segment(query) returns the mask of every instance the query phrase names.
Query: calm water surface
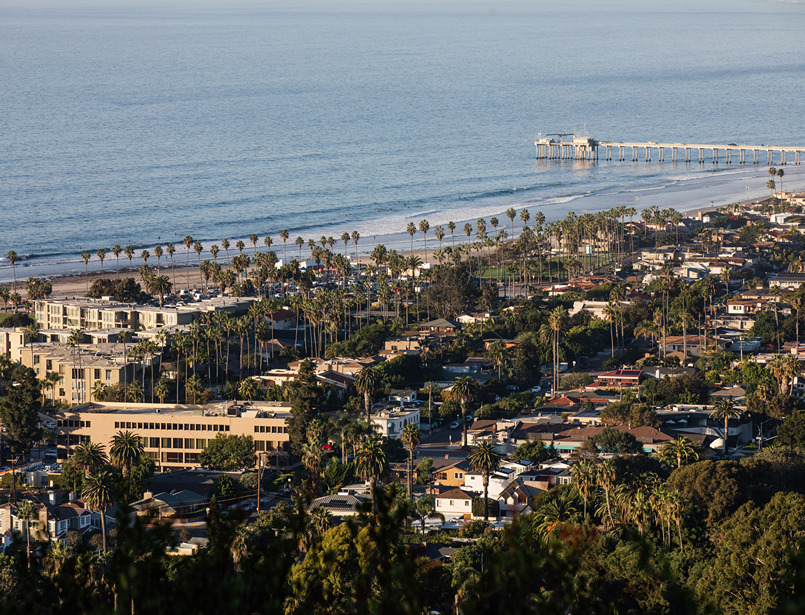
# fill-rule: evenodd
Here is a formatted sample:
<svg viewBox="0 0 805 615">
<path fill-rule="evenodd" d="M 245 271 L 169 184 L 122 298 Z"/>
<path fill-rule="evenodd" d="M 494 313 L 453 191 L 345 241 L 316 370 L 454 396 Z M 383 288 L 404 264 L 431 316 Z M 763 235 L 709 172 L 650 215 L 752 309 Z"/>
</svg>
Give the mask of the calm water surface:
<svg viewBox="0 0 805 615">
<path fill-rule="evenodd" d="M 735 2 L 672 2 L 663 9 L 630 2 L 460 2 L 394 4 L 298 3 L 164 3 L 159 6 L 0 4 L 0 203 L 6 216 L 0 224 L 0 253 L 12 249 L 27 258 L 18 265 L 17 277 L 84 270 L 77 253 L 117 244 L 148 247 L 190 235 L 208 244 L 255 233 L 277 237 L 280 228 L 306 238 L 360 230 L 364 250 L 374 241 L 394 242 L 410 220 L 428 219 L 432 225 L 498 214 L 511 205 L 544 211 L 549 218 L 622 204 L 690 207 L 765 195 L 765 167 L 642 163 L 586 164 L 535 161 L 532 141 L 537 132 L 585 131 L 599 139 L 805 145 L 802 96 L 805 91 L 805 4 L 739 0 Z M 805 167 L 787 166 L 785 188 L 805 186 Z M 7 263 L 0 261 L 0 280 L 11 279 Z"/>
</svg>

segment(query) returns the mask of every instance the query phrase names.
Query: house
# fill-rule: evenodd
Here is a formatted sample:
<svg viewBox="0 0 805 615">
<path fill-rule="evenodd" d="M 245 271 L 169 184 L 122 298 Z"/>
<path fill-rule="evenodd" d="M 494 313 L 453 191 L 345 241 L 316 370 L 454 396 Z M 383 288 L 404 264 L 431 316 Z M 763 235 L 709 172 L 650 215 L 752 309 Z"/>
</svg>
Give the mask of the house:
<svg viewBox="0 0 805 615">
<path fill-rule="evenodd" d="M 146 491 L 143 498 L 131 504 L 137 516 L 155 514 L 159 517 L 171 517 L 196 512 L 202 508 L 207 502 L 206 498 L 192 491 L 184 490 L 176 492 L 165 492 L 157 494 Z"/>
<path fill-rule="evenodd" d="M 402 432 L 406 425 L 411 424 L 415 424 L 418 428 L 420 424 L 420 408 L 398 407 L 400 408 L 386 409 L 373 413 L 370 416 L 373 429 L 382 436 L 392 439 L 400 439 Z"/>
<path fill-rule="evenodd" d="M 727 314 L 732 315 L 742 315 L 744 316 L 757 314 L 759 311 L 767 309 L 772 309 L 773 306 L 770 302 L 756 299 L 742 299 L 736 298 L 727 302 Z"/>
<path fill-rule="evenodd" d="M 805 284 L 805 273 L 800 273 L 784 272 L 769 280 L 769 286 L 779 286 L 781 290 L 798 290 L 802 284 Z"/>
<path fill-rule="evenodd" d="M 389 392 L 388 399 L 391 402 L 397 402 L 401 405 L 405 403 L 417 402 L 417 392 L 413 389 L 393 389 Z"/>
<path fill-rule="evenodd" d="M 687 351 L 687 355 L 696 357 L 701 356 L 705 340 L 704 336 L 688 334 L 687 336 L 666 336 L 665 341 L 661 338 L 658 340 L 659 346 L 665 354 L 676 352 L 682 352 Z M 714 342 L 710 341 L 708 345 L 713 346 Z"/>
<path fill-rule="evenodd" d="M 597 381 L 585 387 L 585 389 L 592 388 L 604 388 L 625 389 L 638 388 L 642 375 L 642 371 L 638 369 L 633 370 L 629 369 L 617 369 L 600 374 Z"/>
<path fill-rule="evenodd" d="M 421 325 L 421 330 L 426 331 L 446 333 L 455 333 L 458 327 L 458 324 L 443 318 L 437 318 Z"/>
<path fill-rule="evenodd" d="M 435 507 L 437 511 L 443 514 L 462 514 L 466 520 L 472 518 L 472 502 L 475 495 L 462 489 L 456 488 L 440 494 L 435 497 Z"/>
<path fill-rule="evenodd" d="M 325 510 L 335 517 L 343 517 L 359 515 L 362 507 L 370 499 L 348 493 L 340 493 L 325 496 L 314 499 L 309 506 L 310 511 L 321 509 Z"/>
<path fill-rule="evenodd" d="M 497 499 L 500 493 L 515 479 L 518 474 L 515 469 L 504 465 L 488 477 L 488 498 Z M 465 474 L 465 489 L 482 495 L 484 491 L 484 478 L 482 473 L 472 471 Z"/>
<path fill-rule="evenodd" d="M 462 363 L 448 364 L 443 366 L 444 371 L 451 374 L 478 374 L 487 372 L 492 368 L 487 360 L 482 358 L 471 357 Z"/>
<path fill-rule="evenodd" d="M 515 423 L 493 420 L 475 420 L 467 431 L 467 441 L 468 445 L 473 445 L 485 440 L 497 444 L 505 443 L 511 430 Z"/>
<path fill-rule="evenodd" d="M 283 308 L 270 313 L 265 316 L 265 321 L 269 324 L 276 330 L 292 330 L 296 328 L 297 324 L 295 312 Z"/>
<path fill-rule="evenodd" d="M 501 491 L 498 498 L 501 516 L 505 518 L 511 518 L 517 515 L 531 512 L 531 504 L 537 496 L 547 490 L 536 484 L 529 481 L 517 479 Z"/>
<path fill-rule="evenodd" d="M 490 319 L 491 314 L 487 312 L 477 312 L 473 313 L 467 313 L 459 315 L 456 319 L 458 323 L 467 324 L 482 323 Z"/>
<path fill-rule="evenodd" d="M 433 478 L 440 486 L 456 487 L 460 487 L 464 486 L 466 473 L 470 472 L 470 467 L 469 462 L 465 459 L 457 460 L 447 465 L 443 466 L 433 471 Z"/>
<path fill-rule="evenodd" d="M 409 336 L 394 336 L 396 337 L 387 338 L 384 343 L 384 350 L 389 353 L 394 352 L 399 352 L 409 354 L 419 354 L 420 351 L 427 346 L 426 340 L 424 338 Z"/>
<path fill-rule="evenodd" d="M 568 316 L 572 317 L 583 311 L 589 312 L 594 317 L 603 320 L 607 320 L 605 313 L 606 308 L 612 302 L 604 301 L 574 301 L 573 307 L 568 311 Z M 620 307 L 625 307 L 631 304 L 627 301 L 619 301 L 614 303 L 615 306 Z"/>
<path fill-rule="evenodd" d="M 57 497 L 54 491 L 49 491 L 47 500 L 43 502 L 38 500 L 34 501 L 36 514 L 29 522 L 28 526 L 33 537 L 39 540 L 49 539 L 54 540 L 62 539 L 68 531 L 84 532 L 102 527 L 100 513 L 89 509 L 83 500 L 74 500 L 57 505 Z M 24 532 L 26 522 L 18 516 L 18 504 L 8 503 L 0 505 L 0 536 L 9 536 L 15 531 Z M 107 527 L 111 526 L 114 522 L 113 516 L 107 513 L 106 517 Z"/>
<path fill-rule="evenodd" d="M 316 374 L 316 378 L 319 383 L 322 384 L 334 387 L 342 391 L 343 391 L 353 388 L 356 378 L 330 370 L 325 372 Z"/>
</svg>

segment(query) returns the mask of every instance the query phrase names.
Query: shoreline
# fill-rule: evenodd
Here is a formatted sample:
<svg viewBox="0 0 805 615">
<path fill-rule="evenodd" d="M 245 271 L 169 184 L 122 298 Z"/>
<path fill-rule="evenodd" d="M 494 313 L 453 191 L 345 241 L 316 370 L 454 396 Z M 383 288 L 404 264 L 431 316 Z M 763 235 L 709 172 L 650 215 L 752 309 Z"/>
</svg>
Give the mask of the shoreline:
<svg viewBox="0 0 805 615">
<path fill-rule="evenodd" d="M 491 234 L 490 218 L 499 217 L 499 228 L 511 233 L 511 224 L 505 213 L 510 206 L 518 212 L 514 223 L 515 239 L 523 227 L 518 214 L 523 209 L 529 210 L 532 220 L 535 213 L 542 212 L 548 222 L 561 219 L 571 210 L 579 214 L 609 209 L 618 205 L 634 206 L 638 212 L 655 204 L 663 210 L 671 207 L 686 215 L 694 215 L 726 204 L 750 202 L 767 198 L 768 193 L 759 180 L 765 177 L 755 168 L 731 175 L 725 181 L 701 187 L 703 177 L 697 177 L 668 189 L 665 185 L 640 189 L 629 195 L 629 189 L 619 193 L 600 195 L 578 195 L 567 201 L 551 197 L 536 202 L 482 204 L 469 210 L 433 209 L 393 217 L 393 225 L 399 224 L 400 232 L 367 232 L 374 225 L 387 228 L 391 220 L 383 218 L 357 223 L 357 229 L 361 234 L 358 245 L 359 262 L 369 257 L 373 248 L 380 243 L 407 256 L 411 251 L 410 237 L 405 231 L 406 223 L 428 219 L 430 224 L 426 249 L 430 255 L 439 246 L 434 234 L 436 226 L 445 226 L 449 215 L 460 212 L 464 217 L 456 216 L 455 245 L 466 243 L 464 225 L 469 222 L 473 227 L 473 239 L 477 219 L 482 218 L 488 222 L 487 231 Z M 72 258 L 66 255 L 56 262 L 37 257 L 20 259 L 16 265 L 17 288 L 22 288 L 29 277 L 50 280 L 55 289 L 68 287 L 77 292 L 75 280 L 80 280 L 115 277 L 115 259 L 108 247 L 103 276 L 94 250 L 89 265 L 89 273 L 84 272 L 83 262 L 76 253 Z M 307 231 L 305 240 L 322 235 L 334 237 L 335 242 L 332 252 L 344 254 L 344 245 L 339 236 L 344 232 L 343 221 Z M 146 248 L 151 254 L 150 264 L 154 264 L 153 245 L 144 244 L 134 249 L 137 255 L 130 264 L 120 268 L 120 277 L 140 277 L 136 274 L 143 262 L 139 255 Z M 12 268 L 1 254 L 0 285 L 11 286 L 13 279 Z M 183 243 L 174 243 L 177 250 L 175 257 L 179 288 L 183 287 L 179 274 L 184 268 L 185 249 Z M 273 241 L 271 248 L 282 261 L 286 252 L 276 229 L 270 235 Z M 292 233 L 287 242 L 288 261 L 299 258 L 299 248 L 295 245 L 296 233 Z M 414 240 L 414 252 L 422 257 L 425 251 L 422 234 L 417 230 Z M 229 238 L 233 246 L 239 239 L 246 243 L 244 254 L 254 254 L 254 248 L 247 238 Z M 219 241 L 203 241 L 203 260 L 213 260 L 208 249 Z M 354 260 L 355 246 L 350 238 L 346 253 Z M 442 247 L 454 244 L 446 228 Z M 165 254 L 159 270 L 170 270 L 169 259 Z M 258 251 L 267 251 L 261 234 L 257 247 Z M 750 191 L 746 174 L 752 174 L 751 181 L 758 187 Z M 302 259 L 310 259 L 310 250 L 305 246 L 302 251 Z M 791 180 L 797 184 L 805 178 L 792 174 Z M 484 214 L 474 218 L 465 217 L 472 211 Z M 227 261 L 222 249 L 217 262 Z M 595 205 L 597 201 L 604 201 L 600 207 L 591 208 L 584 205 Z M 230 247 L 229 258 L 237 254 L 235 247 Z M 197 284 L 202 277 L 196 273 Z M 789 187 L 789 191 L 796 191 L 797 187 Z"/>
<path fill-rule="evenodd" d="M 87 289 L 97 279 L 120 279 L 133 278 L 141 284 L 139 277 L 139 266 L 125 266 L 118 270 L 105 268 L 103 272 L 95 271 L 62 274 L 48 278 L 51 282 L 53 288 L 51 296 L 72 298 L 86 296 Z M 184 263 L 177 263 L 174 276 L 171 265 L 152 268 L 176 281 L 175 290 L 187 289 L 189 275 L 189 288 L 203 288 L 204 280 L 197 262 L 192 262 L 188 269 Z M 715 211 L 721 205 L 700 207 L 683 211 L 687 217 L 696 217 L 697 215 Z M 426 261 L 424 248 L 415 245 L 413 254 Z M 25 280 L 17 279 L 17 292 L 27 297 L 24 286 Z M 365 264 L 370 261 L 369 255 L 359 253 L 358 264 Z M 743 206 L 762 199 L 752 198 L 741 201 L 731 201 Z M 217 260 L 226 269 L 232 263 L 224 257 Z M 427 253 L 430 259 L 437 246 L 431 246 L 430 239 Z M 467 237 L 463 233 L 456 245 L 462 245 Z M 243 251 L 253 257 L 255 250 L 247 248 Z M 411 256 L 410 249 L 399 250 L 405 256 Z M 343 253 L 343 242 L 341 242 L 341 252 L 334 246 L 334 252 Z M 348 249 L 352 261 L 354 263 L 354 252 Z M 381 241 L 369 245 L 373 247 L 379 244 L 388 245 Z M 209 286 L 216 286 L 215 282 L 210 279 Z M 12 286 L 10 283 L 0 283 L 0 286 Z M 271 248 L 278 253 L 276 243 Z M 303 259 L 306 255 L 307 248 L 303 249 Z M 449 243 L 446 236 L 442 243 Z M 294 250 L 298 253 L 298 248 L 294 245 Z M 290 255 L 289 261 L 295 257 Z M 350 248 L 354 246 L 350 241 Z"/>
</svg>

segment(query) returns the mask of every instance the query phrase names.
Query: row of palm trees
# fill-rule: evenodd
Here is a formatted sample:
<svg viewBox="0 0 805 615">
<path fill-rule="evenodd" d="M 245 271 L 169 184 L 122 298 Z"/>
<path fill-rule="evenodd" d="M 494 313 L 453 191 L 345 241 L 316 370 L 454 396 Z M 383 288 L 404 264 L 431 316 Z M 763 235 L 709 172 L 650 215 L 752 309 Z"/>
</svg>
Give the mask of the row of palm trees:
<svg viewBox="0 0 805 615">
<path fill-rule="evenodd" d="M 658 476 L 652 473 L 643 474 L 629 482 L 618 482 L 615 464 L 611 459 L 595 461 L 588 459 L 582 459 L 572 467 L 573 489 L 583 501 L 583 520 L 589 520 L 589 504 L 597 501 L 599 505 L 594 514 L 603 521 L 605 528 L 611 529 L 623 524 L 633 524 L 642 535 L 649 526 L 656 525 L 661 532 L 663 543 L 670 547 L 672 535 L 671 524 L 675 524 L 679 549 L 684 551 L 682 536 L 682 523 L 687 503 L 681 493 L 668 489 Z M 539 511 L 537 516 L 542 522 L 540 527 L 546 537 L 552 535 L 553 530 L 569 519 L 573 512 L 572 507 L 566 504 L 562 510 L 558 504 Z"/>
</svg>

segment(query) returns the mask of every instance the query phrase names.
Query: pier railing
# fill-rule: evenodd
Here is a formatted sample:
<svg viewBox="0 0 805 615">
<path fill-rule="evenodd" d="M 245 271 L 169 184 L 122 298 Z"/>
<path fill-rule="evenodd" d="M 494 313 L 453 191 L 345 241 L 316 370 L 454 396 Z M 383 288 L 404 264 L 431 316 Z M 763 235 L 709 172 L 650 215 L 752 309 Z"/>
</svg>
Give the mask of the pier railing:
<svg viewBox="0 0 805 615">
<path fill-rule="evenodd" d="M 760 164 L 765 156 L 765 164 L 788 164 L 789 153 L 793 155 L 793 164 L 800 164 L 805 146 L 787 146 L 679 143 L 597 141 L 590 137 L 574 137 L 572 141 L 565 141 L 546 138 L 538 138 L 534 141 L 537 159 L 588 160 L 599 160 L 599 150 L 602 150 L 605 160 L 610 161 L 614 159 L 621 161 L 629 160 L 636 161 L 640 160 L 651 161 L 655 150 L 657 160 L 661 162 L 665 160 L 666 154 L 670 152 L 671 161 L 680 162 L 683 156 L 686 163 L 695 162 L 702 164 L 708 161 L 718 165 L 722 150 L 726 164 L 736 163 L 743 164 L 748 163 L 750 156 L 752 164 Z M 775 156 L 779 151 L 779 157 Z"/>
</svg>

